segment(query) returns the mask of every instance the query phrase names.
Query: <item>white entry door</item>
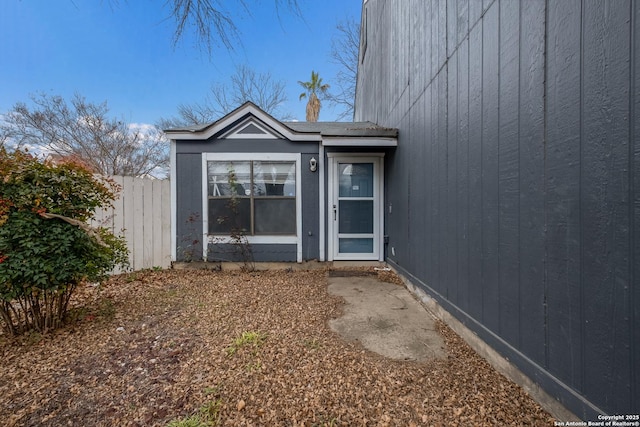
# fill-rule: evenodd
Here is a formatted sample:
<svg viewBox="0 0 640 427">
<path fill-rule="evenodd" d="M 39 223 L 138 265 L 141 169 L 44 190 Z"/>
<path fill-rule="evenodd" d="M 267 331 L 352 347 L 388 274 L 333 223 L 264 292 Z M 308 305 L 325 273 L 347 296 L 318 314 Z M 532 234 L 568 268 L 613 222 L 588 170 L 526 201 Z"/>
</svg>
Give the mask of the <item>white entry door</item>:
<svg viewBox="0 0 640 427">
<path fill-rule="evenodd" d="M 329 179 L 329 252 L 334 260 L 383 260 L 382 241 L 383 228 L 382 223 L 382 191 L 383 187 L 382 168 L 382 157 L 370 157 L 334 155 L 329 157 L 330 162 Z"/>
</svg>

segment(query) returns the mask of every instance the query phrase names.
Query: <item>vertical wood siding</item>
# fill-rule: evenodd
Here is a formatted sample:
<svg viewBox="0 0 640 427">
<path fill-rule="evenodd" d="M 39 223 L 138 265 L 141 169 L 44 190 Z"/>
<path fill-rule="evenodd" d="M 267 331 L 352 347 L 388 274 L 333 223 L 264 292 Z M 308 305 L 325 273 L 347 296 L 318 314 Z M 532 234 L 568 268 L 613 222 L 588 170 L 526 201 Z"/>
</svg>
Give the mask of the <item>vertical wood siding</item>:
<svg viewBox="0 0 640 427">
<path fill-rule="evenodd" d="M 365 3 L 367 50 L 359 65 L 355 120 L 368 120 L 399 129 L 399 147 L 387 157 L 387 193 L 386 226 L 389 237 L 388 258 L 466 324 L 581 417 L 592 418 L 600 411 L 614 413 L 640 413 L 640 244 L 638 240 L 640 219 L 640 106 L 638 71 L 640 1 L 549 0 L 370 0 Z"/>
</svg>

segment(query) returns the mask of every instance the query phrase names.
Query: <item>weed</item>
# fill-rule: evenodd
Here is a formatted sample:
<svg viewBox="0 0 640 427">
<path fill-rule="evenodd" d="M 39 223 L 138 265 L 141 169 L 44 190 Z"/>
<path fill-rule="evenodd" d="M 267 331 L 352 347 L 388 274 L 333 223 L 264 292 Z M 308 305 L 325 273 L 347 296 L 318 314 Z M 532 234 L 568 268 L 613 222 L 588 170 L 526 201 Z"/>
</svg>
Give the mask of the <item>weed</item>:
<svg viewBox="0 0 640 427">
<path fill-rule="evenodd" d="M 212 401 L 202 406 L 197 413 L 185 418 L 171 421 L 166 427 L 215 427 L 220 425 L 222 401 L 219 398 L 218 400 Z"/>
<path fill-rule="evenodd" d="M 41 333 L 37 331 L 30 331 L 26 332 L 27 339 L 26 341 L 28 346 L 39 344 L 42 341 L 43 337 Z"/>
<path fill-rule="evenodd" d="M 262 369 L 262 365 L 260 361 L 256 361 L 256 362 L 246 365 L 246 369 L 248 373 L 249 372 L 260 371 Z"/>
<path fill-rule="evenodd" d="M 169 423 L 167 427 L 198 427 L 207 426 L 202 422 L 199 414 L 194 414 L 192 416 L 177 420 L 174 420 Z"/>
<path fill-rule="evenodd" d="M 181 240 L 181 244 L 177 248 L 177 252 L 178 260 L 185 262 L 199 261 L 203 258 L 199 255 L 202 250 L 200 246 L 201 242 L 199 239 L 201 223 L 200 220 L 200 214 L 197 212 L 193 212 L 187 217 L 186 224 L 187 231 Z"/>
<path fill-rule="evenodd" d="M 246 230 L 240 220 L 241 216 L 240 200 L 238 192 L 239 185 L 235 171 L 231 166 L 228 171 L 228 183 L 231 189 L 231 196 L 228 200 L 226 207 L 230 214 L 227 216 L 219 216 L 217 219 L 218 224 L 227 224 L 229 227 L 229 241 L 215 237 L 213 240 L 214 246 L 218 246 L 217 241 L 226 241 L 220 245 L 220 252 L 224 255 L 229 255 L 231 260 L 235 260 L 240 259 L 243 263 L 240 267 L 241 271 L 248 272 L 254 272 L 256 268 L 252 247 L 247 237 Z M 224 249 L 230 246 L 230 250 Z"/>
<path fill-rule="evenodd" d="M 92 320 L 95 316 L 89 313 L 89 307 L 81 306 L 83 307 L 75 307 L 69 310 L 67 314 L 67 320 L 70 324 L 74 324 L 77 322 L 85 320 Z"/>
<path fill-rule="evenodd" d="M 213 395 L 215 396 L 219 394 L 221 386 L 219 385 L 218 385 L 214 387 L 206 387 L 204 390 L 204 395 L 207 396 Z"/>
<path fill-rule="evenodd" d="M 321 417 L 320 421 L 316 423 L 312 424 L 312 427 L 334 427 L 338 425 L 338 420 L 337 418 L 333 418 L 326 420 L 322 417 Z"/>
<path fill-rule="evenodd" d="M 101 300 L 98 309 L 97 314 L 105 320 L 109 321 L 114 319 L 116 312 L 115 305 L 111 299 L 106 298 Z"/>
<path fill-rule="evenodd" d="M 308 349 L 316 350 L 320 348 L 321 347 L 321 343 L 316 339 L 315 338 L 313 339 L 307 339 L 303 340 L 303 345 Z"/>
<path fill-rule="evenodd" d="M 266 338 L 266 335 L 259 332 L 251 331 L 245 331 L 237 338 L 234 341 L 227 349 L 227 355 L 232 356 L 242 347 L 251 345 L 255 348 L 260 346 Z"/>
<path fill-rule="evenodd" d="M 127 274 L 126 278 L 126 282 L 129 283 L 139 280 L 138 274 L 134 272 L 135 273 L 131 273 Z"/>
<path fill-rule="evenodd" d="M 116 307 L 113 301 L 109 298 L 101 297 L 96 303 L 96 305 L 88 306 L 75 307 L 69 310 L 65 319 L 68 324 L 74 324 L 85 321 L 89 322 L 97 320 L 110 321 L 114 319 L 116 312 Z"/>
</svg>

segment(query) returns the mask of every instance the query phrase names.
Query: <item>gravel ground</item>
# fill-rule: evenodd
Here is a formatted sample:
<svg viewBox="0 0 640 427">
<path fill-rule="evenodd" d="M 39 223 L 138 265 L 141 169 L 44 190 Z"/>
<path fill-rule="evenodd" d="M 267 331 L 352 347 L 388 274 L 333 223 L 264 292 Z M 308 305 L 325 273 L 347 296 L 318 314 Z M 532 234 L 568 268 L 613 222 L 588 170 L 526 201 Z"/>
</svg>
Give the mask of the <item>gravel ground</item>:
<svg viewBox="0 0 640 427">
<path fill-rule="evenodd" d="M 446 344 L 447 359 L 424 362 L 391 361 L 361 348 L 357 343 L 346 342 L 328 328 L 328 319 L 340 317 L 342 300 L 327 293 L 326 271 L 293 272 L 279 271 L 247 273 L 182 270 L 136 273 L 118 276 L 101 286 L 83 286 L 75 297 L 74 320 L 67 328 L 45 336 L 32 334 L 13 340 L 0 335 L 0 418 L 5 426 L 162 426 L 197 414 L 212 425 L 255 426 L 440 426 L 553 425 L 553 419 L 521 389 L 495 371 L 444 324 L 437 324 Z"/>
</svg>

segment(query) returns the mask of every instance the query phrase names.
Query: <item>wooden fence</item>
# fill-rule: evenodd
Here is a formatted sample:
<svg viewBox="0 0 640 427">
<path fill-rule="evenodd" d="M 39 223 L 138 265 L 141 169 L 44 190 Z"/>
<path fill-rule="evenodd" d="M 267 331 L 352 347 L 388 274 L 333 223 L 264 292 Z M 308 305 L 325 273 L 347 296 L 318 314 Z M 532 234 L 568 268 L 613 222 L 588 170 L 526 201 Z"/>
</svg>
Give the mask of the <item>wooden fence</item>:
<svg viewBox="0 0 640 427">
<path fill-rule="evenodd" d="M 170 181 L 126 176 L 115 176 L 111 178 L 121 186 L 119 197 L 114 203 L 114 207 L 97 212 L 96 217 L 92 222 L 92 226 L 100 226 L 110 228 L 115 235 L 124 235 L 130 252 L 129 257 L 130 266 L 132 270 L 138 270 L 157 267 L 166 268 L 171 266 L 170 225 Z"/>
</svg>

